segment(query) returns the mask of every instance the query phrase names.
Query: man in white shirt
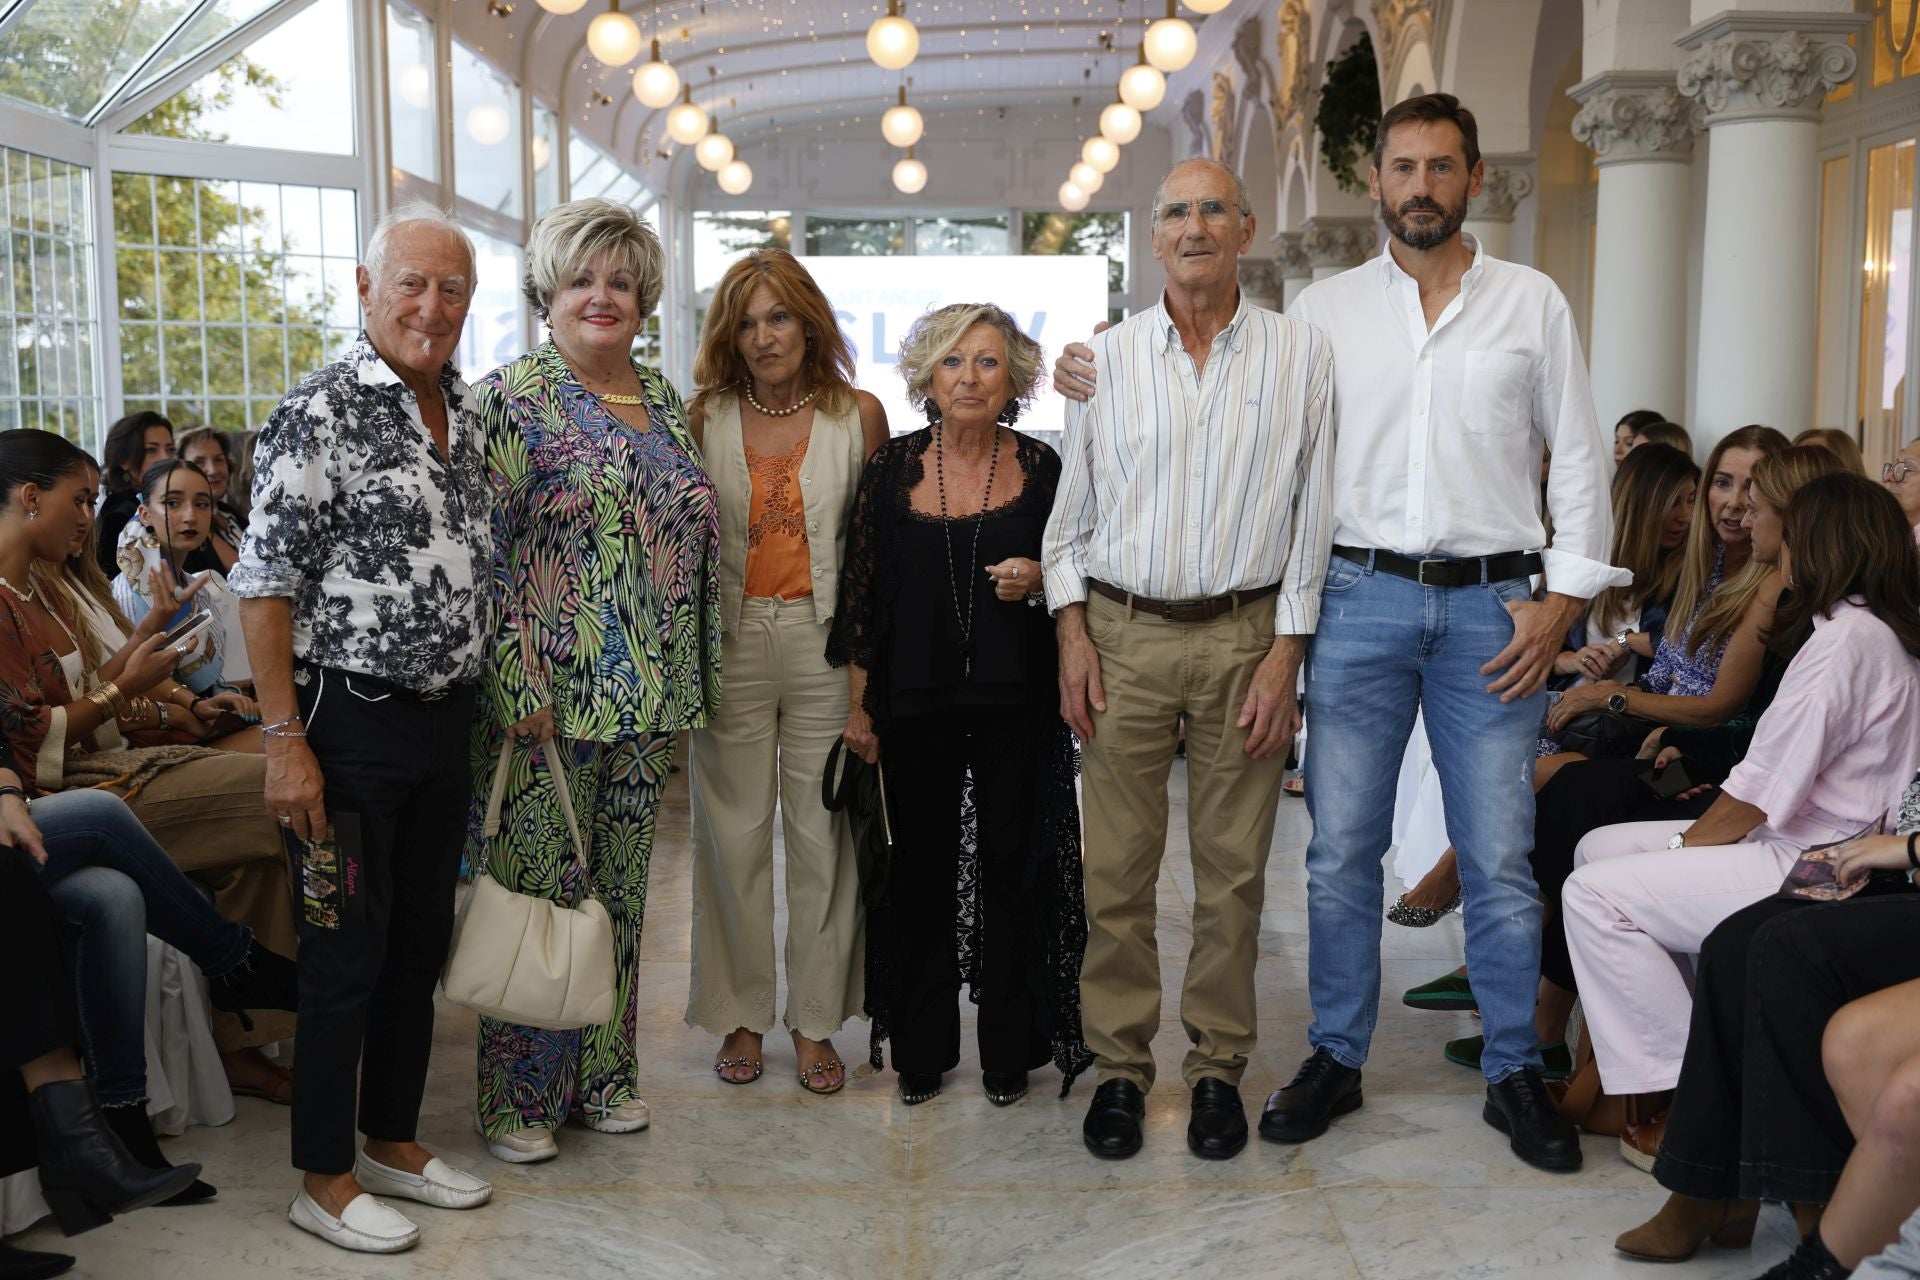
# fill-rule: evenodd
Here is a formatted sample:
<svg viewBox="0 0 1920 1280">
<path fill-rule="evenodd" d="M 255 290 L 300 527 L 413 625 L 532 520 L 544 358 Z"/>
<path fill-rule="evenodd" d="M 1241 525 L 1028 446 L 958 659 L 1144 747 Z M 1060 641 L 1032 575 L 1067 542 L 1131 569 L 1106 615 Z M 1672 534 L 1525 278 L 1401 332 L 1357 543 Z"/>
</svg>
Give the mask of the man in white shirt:
<svg viewBox="0 0 1920 1280">
<path fill-rule="evenodd" d="M 1161 1023 L 1161 985 L 1155 936 L 1156 891 L 1168 817 L 1167 781 L 1184 717 L 1195 889 L 1193 939 L 1180 1010 L 1192 1044 L 1182 1068 L 1193 1098 L 1188 1147 L 1202 1158 L 1228 1159 L 1244 1148 L 1249 1131 L 1237 1088 L 1255 1040 L 1254 976 L 1265 875 L 1287 746 L 1299 725 L 1295 688 L 1306 636 L 1314 630 L 1330 532 L 1327 493 L 1332 370 L 1329 343 L 1310 327 L 1249 304 L 1238 288 L 1237 263 L 1256 233 L 1243 183 L 1227 168 L 1205 159 L 1178 164 L 1160 185 L 1151 217 L 1153 251 L 1169 276 L 1161 303 L 1093 339 L 1107 377 L 1098 395 L 1067 410 L 1060 485 L 1042 547 L 1048 604 L 1058 617 L 1063 715 L 1084 744 L 1085 879 L 1089 934 L 1081 976 L 1084 1030 L 1101 1078 L 1082 1133 L 1094 1155 L 1124 1159 L 1141 1148 L 1144 1094 L 1155 1078 L 1151 1042 Z"/>
</svg>

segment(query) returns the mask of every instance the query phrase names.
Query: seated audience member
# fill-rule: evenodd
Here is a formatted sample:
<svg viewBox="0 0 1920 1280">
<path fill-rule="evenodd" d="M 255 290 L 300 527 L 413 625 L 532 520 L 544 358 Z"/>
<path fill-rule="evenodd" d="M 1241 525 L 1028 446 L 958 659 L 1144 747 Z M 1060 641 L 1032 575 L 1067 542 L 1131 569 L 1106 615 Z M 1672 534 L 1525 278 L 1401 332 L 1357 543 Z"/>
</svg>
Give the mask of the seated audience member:
<svg viewBox="0 0 1920 1280">
<path fill-rule="evenodd" d="M 0 1001 L 0 1177 L 37 1166 L 41 1190 L 63 1233 L 69 1236 L 107 1224 L 113 1216 L 164 1201 L 188 1189 L 201 1171 L 195 1163 L 159 1170 L 136 1162 L 103 1117 L 75 1048 L 81 1043 L 79 1011 L 66 978 L 60 914 L 47 897 L 31 858 L 17 850 L 0 849 L 0 970 L 14 977 Z M 0 1244 L 0 1266 L 8 1276 L 55 1276 L 72 1264 L 64 1255 L 34 1254 Z"/>
<path fill-rule="evenodd" d="M 1649 409 L 1637 409 L 1626 414 L 1617 422 L 1613 435 L 1613 459 L 1616 466 L 1622 462 L 1634 447 L 1636 434 L 1641 428 L 1665 421 L 1665 414 Z"/>
<path fill-rule="evenodd" d="M 1746 756 L 1728 776 L 1711 808 L 1697 821 L 1637 822 L 1598 830 L 1581 841 L 1561 902 L 1567 941 L 1602 1084 L 1610 1095 L 1641 1095 L 1637 1114 L 1657 1117 L 1678 1077 L 1691 1006 L 1683 958 L 1699 951 L 1707 934 L 1736 911 L 1774 892 L 1802 851 L 1851 838 L 1880 820 L 1888 800 L 1920 765 L 1920 582 L 1909 533 L 1891 496 L 1861 477 L 1839 473 L 1818 477 L 1798 492 L 1785 514 L 1781 566 L 1796 585 L 1770 627 L 1769 645 L 1793 655 L 1778 693 L 1759 722 Z M 1658 1149 L 1658 1117 L 1631 1136 L 1640 1152 Z"/>
<path fill-rule="evenodd" d="M 1632 448 L 1651 443 L 1665 444 L 1691 456 L 1694 448 L 1689 434 L 1679 423 L 1661 422 L 1645 426 L 1637 430 L 1633 439 Z"/>
<path fill-rule="evenodd" d="M 140 504 L 139 480 L 153 464 L 175 454 L 172 424 L 162 414 L 144 410 L 119 419 L 108 430 L 102 452 L 105 463 L 98 487 L 102 495 L 97 511 L 101 534 L 96 553 L 98 565 L 109 575 L 117 572 L 116 554 L 122 530 L 132 519 Z"/>
<path fill-rule="evenodd" d="M 246 518 L 245 494 L 236 493 L 234 481 L 234 458 L 226 434 L 212 427 L 197 427 L 182 433 L 177 440 L 177 456 L 197 466 L 208 478 L 214 505 L 207 544 L 218 560 L 222 573 L 229 571 L 237 559 L 241 534 Z"/>
<path fill-rule="evenodd" d="M 1831 428 L 1812 428 L 1802 432 L 1793 439 L 1794 446 L 1812 445 L 1829 449 L 1842 463 L 1847 470 L 1863 476 L 1867 474 L 1865 463 L 1858 443 L 1850 433 Z"/>
<path fill-rule="evenodd" d="M 1897 500 L 1908 523 L 1915 528 L 1916 538 L 1920 538 L 1920 438 L 1906 444 L 1899 452 L 1894 461 L 1882 467 L 1882 481 Z"/>
<path fill-rule="evenodd" d="M 1856 1143 L 1822 1218 L 1792 1257 L 1761 1280 L 1839 1280 L 1850 1273 L 1859 1280 L 1920 1276 L 1920 1168 L 1910 1156 L 1920 1144 L 1920 1005 L 1920 980 L 1911 979 L 1849 1003 L 1828 1023 L 1822 1044 L 1827 1074 Z M 1919 919 L 1911 911 L 1897 944 L 1904 962 Z M 1911 867 L 1904 838 L 1881 852 L 1883 867 L 1897 858 Z"/>
<path fill-rule="evenodd" d="M 176 865 L 210 889 L 221 916 L 249 926 L 269 950 L 291 956 L 296 946 L 285 845 L 264 804 L 265 758 L 182 745 L 109 750 L 101 732 L 109 724 L 123 737 L 144 729 L 166 730 L 198 717 L 192 707 L 156 702 L 178 658 L 156 635 L 139 642 L 100 672 L 97 684 L 88 674 L 90 651 L 79 635 L 80 619 L 30 572 L 35 563 L 64 561 L 84 537 L 93 516 L 87 494 L 89 461 L 74 445 L 51 433 L 23 428 L 0 433 L 0 728 L 29 792 L 101 786 L 121 795 Z M 293 1019 L 285 1014 L 263 1014 L 248 1031 L 224 1013 L 215 1019 L 215 1033 L 234 1092 L 284 1103 L 291 1098 L 291 1077 L 256 1051 L 291 1034 Z"/>
</svg>

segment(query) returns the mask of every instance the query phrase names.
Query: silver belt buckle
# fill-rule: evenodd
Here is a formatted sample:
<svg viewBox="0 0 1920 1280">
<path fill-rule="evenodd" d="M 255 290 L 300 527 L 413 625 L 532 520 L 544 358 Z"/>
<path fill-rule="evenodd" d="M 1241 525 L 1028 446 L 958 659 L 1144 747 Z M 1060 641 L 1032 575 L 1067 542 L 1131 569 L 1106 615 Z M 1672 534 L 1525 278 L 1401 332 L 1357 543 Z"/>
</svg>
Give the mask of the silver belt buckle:
<svg viewBox="0 0 1920 1280">
<path fill-rule="evenodd" d="M 1417 583 L 1424 587 L 1437 584 L 1429 584 L 1425 577 L 1428 566 L 1445 566 L 1448 562 L 1444 559 L 1423 559 L 1418 562 L 1417 569 Z"/>
</svg>

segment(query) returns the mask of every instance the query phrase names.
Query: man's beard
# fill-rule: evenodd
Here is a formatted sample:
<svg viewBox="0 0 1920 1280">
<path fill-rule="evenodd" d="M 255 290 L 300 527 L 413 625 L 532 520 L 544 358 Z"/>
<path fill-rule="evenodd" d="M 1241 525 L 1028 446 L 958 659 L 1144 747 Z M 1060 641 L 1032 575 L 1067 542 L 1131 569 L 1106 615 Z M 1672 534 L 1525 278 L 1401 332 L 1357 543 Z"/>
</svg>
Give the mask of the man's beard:
<svg viewBox="0 0 1920 1280">
<path fill-rule="evenodd" d="M 1452 238 L 1460 229 L 1465 220 L 1468 206 L 1465 197 L 1453 209 L 1447 209 L 1435 200 L 1425 197 L 1413 197 L 1404 203 L 1398 211 L 1392 211 L 1383 202 L 1381 206 L 1383 222 L 1390 233 L 1408 247 L 1420 251 L 1432 249 Z M 1435 221 L 1417 224 L 1411 222 L 1406 215 L 1415 210 L 1425 210 L 1439 215 Z"/>
</svg>

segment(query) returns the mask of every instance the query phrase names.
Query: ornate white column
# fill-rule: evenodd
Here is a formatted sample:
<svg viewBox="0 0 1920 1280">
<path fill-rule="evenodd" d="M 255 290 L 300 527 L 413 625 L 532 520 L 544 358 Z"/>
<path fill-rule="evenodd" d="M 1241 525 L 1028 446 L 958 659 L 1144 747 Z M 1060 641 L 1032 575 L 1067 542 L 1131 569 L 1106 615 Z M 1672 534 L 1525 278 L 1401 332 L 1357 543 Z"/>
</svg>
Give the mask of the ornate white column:
<svg viewBox="0 0 1920 1280">
<path fill-rule="evenodd" d="M 1504 260 L 1510 259 L 1512 225 L 1516 206 L 1534 189 L 1534 178 L 1530 167 L 1534 157 L 1526 155 L 1486 155 L 1482 157 L 1485 168 L 1482 194 L 1471 201 L 1463 229 L 1477 240 L 1489 256 Z"/>
<path fill-rule="evenodd" d="M 1282 310 L 1289 308 L 1299 293 L 1313 278 L 1313 266 L 1302 246 L 1303 232 L 1286 232 L 1275 236 L 1277 270 L 1280 274 L 1282 290 L 1281 296 Z"/>
<path fill-rule="evenodd" d="M 1316 218 L 1307 219 L 1302 232 L 1302 247 L 1311 265 L 1312 281 L 1316 282 L 1338 274 L 1357 265 L 1373 254 L 1378 244 L 1376 224 L 1369 218 Z"/>
<path fill-rule="evenodd" d="M 1570 90 L 1582 107 L 1571 125 L 1575 137 L 1593 151 L 1599 174 L 1589 349 L 1593 396 L 1603 426 L 1609 427 L 1630 410 L 1649 407 L 1677 420 L 1686 415 L 1687 299 L 1687 239 L 1690 159 L 1701 108 L 1677 92 L 1673 72 L 1608 71 Z"/>
<path fill-rule="evenodd" d="M 1279 311 L 1281 300 L 1280 278 L 1274 261 L 1269 258 L 1242 257 L 1239 264 L 1238 277 L 1240 287 L 1252 305 Z"/>
<path fill-rule="evenodd" d="M 1817 123 L 1825 94 L 1854 75 L 1858 55 L 1843 41 L 1870 18 L 1848 14 L 1731 13 L 1698 24 L 1677 41 L 1689 54 L 1677 73 L 1677 90 L 1702 104 L 1711 133 L 1696 380 L 1695 438 L 1708 441 L 1748 422 L 1766 423 L 1793 435 L 1811 424 L 1814 394 L 1819 170 L 1816 155 Z"/>
</svg>

